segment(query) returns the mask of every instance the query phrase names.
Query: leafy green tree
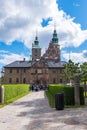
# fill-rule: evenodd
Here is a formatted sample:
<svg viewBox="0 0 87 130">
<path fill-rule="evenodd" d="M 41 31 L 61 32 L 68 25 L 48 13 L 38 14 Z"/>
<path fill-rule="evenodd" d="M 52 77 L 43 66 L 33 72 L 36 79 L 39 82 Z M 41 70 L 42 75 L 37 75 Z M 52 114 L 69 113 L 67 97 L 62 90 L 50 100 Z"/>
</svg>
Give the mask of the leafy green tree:
<svg viewBox="0 0 87 130">
<path fill-rule="evenodd" d="M 69 60 L 67 64 L 65 64 L 64 72 L 66 76 L 70 82 L 70 83 L 74 82 L 75 83 L 74 86 L 74 95 L 75 101 L 75 105 L 80 105 L 80 93 L 79 88 L 80 84 L 79 80 L 80 82 L 79 77 L 80 70 L 79 63 L 74 63 L 73 61 Z"/>
<path fill-rule="evenodd" d="M 81 79 L 86 85 L 87 77 L 87 62 L 85 62 L 81 65 L 80 65 L 82 76 L 81 75 Z"/>
<path fill-rule="evenodd" d="M 67 64 L 64 65 L 64 68 L 63 73 L 66 75 L 64 76 L 68 78 L 67 79 L 71 82 L 73 82 L 75 75 L 75 74 L 80 73 L 79 63 L 75 63 L 71 60 L 70 59 L 67 63 Z"/>
<path fill-rule="evenodd" d="M 84 62 L 81 66 L 80 64 L 81 74 L 81 81 L 84 82 L 85 94 L 86 97 L 86 88 L 87 76 L 87 62 Z"/>
</svg>

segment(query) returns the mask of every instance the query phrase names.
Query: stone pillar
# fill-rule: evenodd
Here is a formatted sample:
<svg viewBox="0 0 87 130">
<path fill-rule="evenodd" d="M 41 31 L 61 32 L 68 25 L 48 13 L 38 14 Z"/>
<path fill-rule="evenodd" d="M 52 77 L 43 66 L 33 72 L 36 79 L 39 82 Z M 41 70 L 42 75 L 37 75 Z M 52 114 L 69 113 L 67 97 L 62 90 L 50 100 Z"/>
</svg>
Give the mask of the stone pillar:
<svg viewBox="0 0 87 130">
<path fill-rule="evenodd" d="M 80 105 L 80 81 L 78 73 L 76 76 L 75 74 L 74 83 L 75 83 L 74 86 L 74 93 L 75 101 L 75 105 Z"/>
<path fill-rule="evenodd" d="M 4 103 L 4 86 L 0 86 L 0 103 Z"/>
</svg>

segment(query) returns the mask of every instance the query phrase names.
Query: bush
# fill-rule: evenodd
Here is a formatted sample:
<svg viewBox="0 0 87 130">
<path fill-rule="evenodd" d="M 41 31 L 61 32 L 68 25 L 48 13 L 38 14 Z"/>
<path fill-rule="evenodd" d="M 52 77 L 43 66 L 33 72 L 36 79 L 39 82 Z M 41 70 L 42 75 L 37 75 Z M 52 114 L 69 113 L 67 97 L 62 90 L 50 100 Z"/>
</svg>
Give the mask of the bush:
<svg viewBox="0 0 87 130">
<path fill-rule="evenodd" d="M 74 87 L 72 87 L 66 86 L 68 87 L 64 87 L 64 101 L 65 105 L 74 105 L 75 104 L 74 99 Z"/>
<path fill-rule="evenodd" d="M 54 94 L 60 93 L 64 91 L 63 88 L 64 90 L 64 85 L 60 84 L 53 85 L 52 83 L 52 85 L 50 84 L 49 83 L 48 88 L 49 92 L 54 96 L 56 95 Z"/>
<path fill-rule="evenodd" d="M 5 93 L 4 97 L 5 95 L 4 101 L 5 99 L 5 103 L 9 101 L 7 100 L 9 100 L 23 94 L 29 93 L 29 85 L 27 84 L 13 84 L 15 85 L 11 84 L 7 84 L 9 85 L 4 85 L 5 89 Z"/>
<path fill-rule="evenodd" d="M 69 86 L 65 85 L 58 84 L 56 85 L 54 84 L 50 85 L 52 84 L 48 85 L 48 90 L 47 95 L 49 99 L 50 100 L 52 101 L 48 101 L 52 104 L 54 104 L 53 107 L 55 106 L 55 94 L 60 93 L 62 93 L 63 91 L 64 95 L 64 105 L 75 105 L 74 94 L 74 87 Z M 80 87 L 80 104 L 83 105 L 84 105 L 84 91 L 83 87 Z M 54 101 L 54 103 L 51 102 Z M 50 98 L 51 96 L 51 100 Z"/>
<path fill-rule="evenodd" d="M 80 87 L 80 104 L 83 105 L 85 104 L 84 95 L 84 88 L 82 87 Z"/>
</svg>

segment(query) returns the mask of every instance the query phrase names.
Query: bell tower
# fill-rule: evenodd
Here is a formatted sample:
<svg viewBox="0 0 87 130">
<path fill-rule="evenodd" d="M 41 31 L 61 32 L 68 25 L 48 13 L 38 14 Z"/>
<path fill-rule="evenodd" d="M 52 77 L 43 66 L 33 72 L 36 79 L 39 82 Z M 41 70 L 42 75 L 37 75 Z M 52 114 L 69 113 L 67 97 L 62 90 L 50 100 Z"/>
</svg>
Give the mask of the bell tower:
<svg viewBox="0 0 87 130">
<path fill-rule="evenodd" d="M 52 41 L 53 44 L 58 44 L 58 39 L 56 29 L 54 29 Z"/>
<path fill-rule="evenodd" d="M 55 50 L 55 59 L 56 57 L 59 63 L 60 61 L 60 46 L 58 42 L 59 42 L 58 36 L 56 30 L 55 26 L 54 29 L 52 40 L 52 45 L 54 46 Z"/>
<path fill-rule="evenodd" d="M 38 39 L 37 34 L 34 41 L 34 43 L 32 45 L 32 61 L 37 60 L 35 59 L 40 59 L 41 57 L 41 48 L 40 48 Z"/>
</svg>

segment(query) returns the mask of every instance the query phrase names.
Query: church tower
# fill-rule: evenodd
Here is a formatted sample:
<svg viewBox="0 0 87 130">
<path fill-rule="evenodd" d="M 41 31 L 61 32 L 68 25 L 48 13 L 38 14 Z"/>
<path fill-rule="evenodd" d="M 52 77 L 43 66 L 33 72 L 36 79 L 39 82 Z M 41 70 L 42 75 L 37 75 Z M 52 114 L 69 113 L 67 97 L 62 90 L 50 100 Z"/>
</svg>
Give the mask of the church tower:
<svg viewBox="0 0 87 130">
<path fill-rule="evenodd" d="M 54 29 L 52 41 L 52 44 L 55 44 L 53 45 L 58 44 L 58 39 L 56 29 Z"/>
<path fill-rule="evenodd" d="M 52 41 L 52 43 L 55 49 L 55 56 L 56 54 L 55 60 L 56 58 L 59 62 L 60 60 L 60 45 L 57 43 L 59 42 L 57 33 L 55 27 L 54 29 Z"/>
<path fill-rule="evenodd" d="M 37 60 L 35 59 L 40 59 L 41 57 L 41 48 L 40 48 L 38 39 L 37 34 L 34 41 L 34 43 L 32 45 L 32 61 Z"/>
<path fill-rule="evenodd" d="M 58 43 L 58 38 L 57 33 L 55 27 L 54 29 L 53 36 L 51 42 L 50 40 L 49 46 L 44 55 L 43 56 L 50 61 L 53 61 L 60 62 L 60 45 Z"/>
</svg>

